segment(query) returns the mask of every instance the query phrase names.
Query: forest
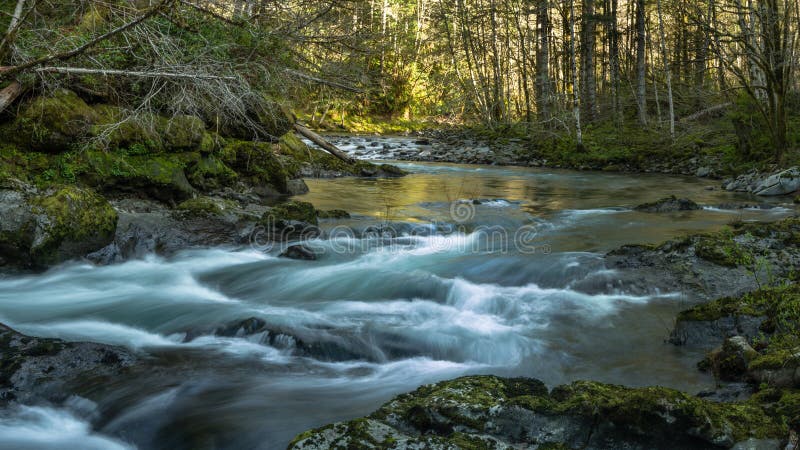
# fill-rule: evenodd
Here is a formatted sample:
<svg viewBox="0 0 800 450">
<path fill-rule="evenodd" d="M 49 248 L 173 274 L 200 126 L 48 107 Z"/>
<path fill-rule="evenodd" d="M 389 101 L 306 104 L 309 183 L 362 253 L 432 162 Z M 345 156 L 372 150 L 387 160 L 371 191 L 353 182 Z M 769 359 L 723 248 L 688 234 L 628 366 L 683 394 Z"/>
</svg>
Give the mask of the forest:
<svg viewBox="0 0 800 450">
<path fill-rule="evenodd" d="M 800 0 L 0 0 L 0 449 L 206 449 L 325 450 L 329 449 L 800 450 L 800 57 Z"/>
</svg>

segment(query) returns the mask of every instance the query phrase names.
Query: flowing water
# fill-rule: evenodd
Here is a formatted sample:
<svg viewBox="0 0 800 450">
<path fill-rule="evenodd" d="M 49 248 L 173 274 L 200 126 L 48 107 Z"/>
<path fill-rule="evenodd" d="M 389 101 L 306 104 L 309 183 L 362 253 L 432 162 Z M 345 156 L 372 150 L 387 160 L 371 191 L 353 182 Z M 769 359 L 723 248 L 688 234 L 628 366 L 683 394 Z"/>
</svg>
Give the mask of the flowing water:
<svg viewBox="0 0 800 450">
<path fill-rule="evenodd" d="M 776 220 L 794 213 L 789 205 L 768 209 L 724 209 L 715 204 L 756 201 L 747 196 L 705 189 L 714 182 L 678 177 L 584 173 L 540 169 L 402 163 L 413 174 L 399 179 L 308 180 L 311 192 L 301 198 L 323 209 L 344 209 L 353 213 L 352 219 L 322 222 L 323 237 L 308 243 L 322 256 L 318 261 L 296 261 L 276 257 L 282 249 L 257 242 L 248 248 L 191 250 L 169 258 L 152 257 L 103 268 L 74 262 L 37 275 L 0 278 L 0 321 L 30 335 L 123 345 L 149 356 L 147 365 L 118 379 L 86 384 L 64 405 L 28 405 L 0 412 L 0 448 L 283 448 L 296 433 L 334 421 L 366 415 L 391 397 L 426 383 L 467 374 L 492 374 L 537 377 L 552 385 L 582 378 L 632 385 L 665 385 L 694 392 L 710 387 L 711 381 L 694 369 L 700 354 L 663 344 L 675 314 L 693 300 L 673 291 L 638 295 L 604 284 L 589 291 L 575 288 L 593 277 L 612 281 L 615 274 L 604 267 L 602 253 L 626 243 L 654 243 L 689 232 L 715 230 L 734 220 Z M 648 214 L 631 211 L 632 206 L 673 194 L 689 197 L 708 207 L 700 211 L 670 214 Z M 213 333 L 214 329 L 247 318 L 261 319 L 255 333 Z"/>
</svg>

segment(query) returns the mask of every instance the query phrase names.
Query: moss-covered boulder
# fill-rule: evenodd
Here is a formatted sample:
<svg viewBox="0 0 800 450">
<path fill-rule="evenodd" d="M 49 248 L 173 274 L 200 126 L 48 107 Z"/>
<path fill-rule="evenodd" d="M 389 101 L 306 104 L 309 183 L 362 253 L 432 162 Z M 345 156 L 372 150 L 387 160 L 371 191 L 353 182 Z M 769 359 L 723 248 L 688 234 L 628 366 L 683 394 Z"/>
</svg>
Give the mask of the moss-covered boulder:
<svg viewBox="0 0 800 450">
<path fill-rule="evenodd" d="M 8 125 L 4 133 L 9 138 L 21 147 L 43 152 L 54 153 L 66 151 L 74 147 L 89 135 L 91 126 L 98 118 L 97 112 L 73 92 L 65 89 L 60 89 L 49 95 L 37 97 L 24 107 L 12 124 Z"/>
<path fill-rule="evenodd" d="M 105 199 L 92 191 L 71 186 L 40 192 L 28 186 L 21 189 L 0 189 L 0 248 L 4 264 L 10 264 L 31 267 L 44 267 L 88 254 L 107 245 L 113 240 L 118 218 L 116 212 Z"/>
<path fill-rule="evenodd" d="M 744 380 L 775 387 L 787 387 L 800 388 L 800 287 L 795 283 L 762 289 L 737 297 L 725 297 L 679 313 L 672 335 L 674 339 L 687 337 L 709 341 L 713 338 L 726 339 L 723 345 L 710 354 L 706 366 L 713 369 L 723 379 Z"/>
<path fill-rule="evenodd" d="M 288 222 L 302 222 L 313 225 L 318 225 L 318 213 L 311 203 L 299 201 L 289 201 L 273 207 L 264 214 L 263 221 L 271 221 L 275 223 Z"/>
<path fill-rule="evenodd" d="M 246 109 L 245 113 L 246 119 L 229 120 L 225 117 L 215 117 L 209 118 L 209 123 L 218 124 L 219 133 L 225 137 L 244 140 L 261 140 L 274 141 L 292 130 L 295 121 L 290 111 L 284 106 L 277 102 L 264 98 L 259 98 L 255 96 L 244 100 Z"/>
<path fill-rule="evenodd" d="M 219 189 L 223 187 L 234 185 L 239 178 L 238 174 L 229 167 L 216 155 L 205 155 L 190 163 L 186 171 L 187 178 L 191 185 L 202 191 L 209 191 Z"/>
<path fill-rule="evenodd" d="M 200 158 L 197 153 L 155 155 L 151 154 L 131 155 L 124 152 L 88 151 L 79 156 L 81 161 L 78 165 L 79 177 L 82 182 L 105 191 L 123 192 L 144 194 L 166 202 L 176 202 L 191 198 L 197 190 L 189 183 L 184 170 L 189 163 Z"/>
<path fill-rule="evenodd" d="M 754 439 L 775 439 L 774 444 L 789 435 L 784 416 L 772 414 L 757 402 L 718 404 L 666 388 L 630 388 L 593 382 L 580 382 L 558 387 L 549 392 L 542 382 L 532 379 L 507 379 L 490 376 L 461 378 L 423 387 L 394 399 L 366 418 L 327 426 L 300 435 L 289 445 L 291 449 L 443 448 L 454 449 L 512 448 L 625 449 L 689 449 L 732 448 L 736 443 Z"/>
<path fill-rule="evenodd" d="M 286 193 L 289 174 L 274 152 L 271 144 L 247 141 L 232 141 L 222 149 L 220 157 L 223 163 L 237 172 L 242 180 L 247 182 L 255 188 L 257 193 L 264 195 L 274 195 Z"/>
</svg>

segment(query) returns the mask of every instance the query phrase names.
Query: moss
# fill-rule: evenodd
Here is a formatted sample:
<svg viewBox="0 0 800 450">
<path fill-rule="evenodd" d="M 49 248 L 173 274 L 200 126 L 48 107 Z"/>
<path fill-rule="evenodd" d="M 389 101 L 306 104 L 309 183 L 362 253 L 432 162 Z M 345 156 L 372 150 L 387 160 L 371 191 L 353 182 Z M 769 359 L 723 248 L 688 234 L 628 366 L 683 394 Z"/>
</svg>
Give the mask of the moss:
<svg viewBox="0 0 800 450">
<path fill-rule="evenodd" d="M 179 204 L 176 208 L 177 210 L 186 212 L 191 215 L 201 216 L 208 215 L 221 215 L 226 211 L 236 208 L 237 205 L 233 202 L 228 200 L 216 199 L 208 197 L 199 197 L 187 200 Z"/>
<path fill-rule="evenodd" d="M 642 443 L 642 439 L 663 440 L 677 443 L 702 441 L 709 445 L 729 446 L 750 438 L 782 438 L 787 433 L 784 412 L 767 411 L 762 402 L 715 403 L 667 388 L 630 388 L 593 382 L 577 382 L 556 388 L 550 393 L 538 379 L 506 379 L 489 376 L 471 376 L 420 387 L 416 391 L 396 397 L 366 419 L 339 424 L 324 429 L 326 439 L 334 438 L 341 442 L 366 443 L 359 428 L 369 424 L 374 429 L 377 423 L 397 427 L 420 438 L 416 442 L 439 443 L 447 448 L 494 449 L 495 441 L 486 435 L 509 437 L 514 443 L 557 449 L 570 448 L 557 440 L 558 434 L 552 435 L 553 442 L 536 441 L 517 426 L 503 427 L 505 417 L 525 417 L 529 414 L 561 424 L 560 418 L 590 427 L 601 433 L 613 433 L 613 440 L 606 442 L 602 436 L 597 437 L 607 444 L 614 442 L 621 445 L 627 440 Z M 308 442 L 322 443 L 322 433 L 312 432 L 301 435 Z M 792 400 L 786 400 L 782 411 L 791 410 Z M 575 439 L 585 440 L 582 430 Z M 574 437 L 567 434 L 560 437 L 570 440 Z M 558 431 L 570 433 L 568 427 Z"/>
<path fill-rule="evenodd" d="M 221 150 L 221 158 L 223 162 L 252 183 L 258 185 L 266 184 L 273 187 L 280 193 L 286 193 L 289 175 L 281 162 L 274 153 L 271 144 L 245 141 L 232 141 Z"/>
<path fill-rule="evenodd" d="M 695 253 L 698 257 L 722 266 L 734 268 L 740 266 L 753 264 L 755 259 L 754 255 L 743 246 L 736 242 L 734 238 L 734 234 L 728 230 L 710 235 L 699 238 L 695 244 Z"/>
<path fill-rule="evenodd" d="M 273 224 L 279 224 L 291 221 L 298 221 L 314 225 L 318 225 L 318 214 L 314 207 L 311 203 L 296 201 L 290 201 L 276 206 L 267 211 L 262 218 L 262 222 Z"/>
<path fill-rule="evenodd" d="M 238 174 L 226 165 L 217 157 L 213 155 L 201 156 L 196 162 L 190 164 L 186 171 L 187 178 L 193 186 L 203 191 L 207 191 L 221 188 L 227 186 L 232 186 L 238 179 Z"/>
<path fill-rule="evenodd" d="M 201 148 L 206 137 L 205 124 L 201 119 L 195 116 L 179 115 L 171 118 L 158 120 L 157 132 L 162 137 L 166 149 L 170 151 L 177 152 L 196 150 Z"/>
<path fill-rule="evenodd" d="M 342 219 L 351 218 L 350 214 L 346 211 L 337 209 L 337 210 L 318 211 L 318 217 L 321 219 Z"/>
<path fill-rule="evenodd" d="M 73 92 L 65 89 L 56 90 L 52 95 L 38 97 L 31 101 L 18 115 L 12 126 L 12 132 L 6 134 L 18 145 L 38 151 L 53 153 L 69 150 L 82 138 L 88 135 L 90 126 L 97 120 L 97 112 Z"/>
<path fill-rule="evenodd" d="M 30 250 L 33 263 L 42 266 L 59 262 L 71 256 L 72 250 L 65 250 L 64 247 L 85 246 L 84 251 L 96 250 L 109 243 L 113 239 L 118 218 L 117 213 L 105 199 L 92 191 L 68 186 L 51 193 L 34 198 L 31 202 L 36 213 L 45 215 L 48 219 L 43 222 L 45 228 L 40 231 L 39 237 Z"/>
</svg>

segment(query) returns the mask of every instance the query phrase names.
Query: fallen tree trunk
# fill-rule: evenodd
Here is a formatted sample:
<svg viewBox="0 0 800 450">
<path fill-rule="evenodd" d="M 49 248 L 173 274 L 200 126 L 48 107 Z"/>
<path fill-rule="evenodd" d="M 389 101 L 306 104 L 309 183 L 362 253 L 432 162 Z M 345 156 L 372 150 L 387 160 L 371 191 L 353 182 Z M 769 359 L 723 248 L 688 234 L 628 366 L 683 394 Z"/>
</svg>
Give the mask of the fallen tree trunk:
<svg viewBox="0 0 800 450">
<path fill-rule="evenodd" d="M 237 81 L 237 78 L 233 76 L 220 76 L 203 74 L 172 72 L 144 71 L 114 70 L 116 69 L 98 69 L 71 67 L 48 67 L 36 68 L 36 72 L 43 72 L 69 74 L 79 75 L 90 74 L 105 76 L 140 77 L 141 78 L 164 78 L 185 79 Z"/>
<path fill-rule="evenodd" d="M 723 111 L 732 105 L 732 103 L 726 103 L 713 106 L 695 113 L 681 119 L 680 121 L 684 123 L 697 120 Z"/>
<path fill-rule="evenodd" d="M 14 80 L 6 87 L 0 91 L 0 112 L 2 112 L 9 106 L 23 93 L 24 89 L 22 85 L 18 81 Z"/>
<path fill-rule="evenodd" d="M 307 138 L 336 157 L 347 163 L 351 164 L 357 161 L 351 157 L 321 136 L 302 125 L 295 122 L 294 127 L 297 133 Z"/>
</svg>

